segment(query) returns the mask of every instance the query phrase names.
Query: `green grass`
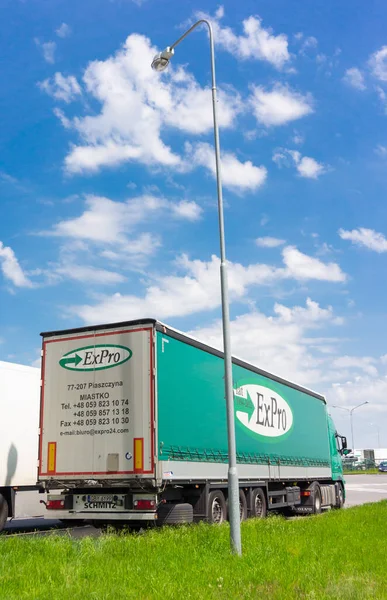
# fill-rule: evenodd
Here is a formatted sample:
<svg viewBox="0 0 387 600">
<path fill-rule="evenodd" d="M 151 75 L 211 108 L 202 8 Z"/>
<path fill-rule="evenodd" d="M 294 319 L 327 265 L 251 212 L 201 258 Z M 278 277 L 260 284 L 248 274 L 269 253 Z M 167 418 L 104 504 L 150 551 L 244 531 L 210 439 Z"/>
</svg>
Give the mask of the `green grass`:
<svg viewBox="0 0 387 600">
<path fill-rule="evenodd" d="M 358 470 L 354 469 L 344 470 L 344 475 L 355 475 L 374 474 L 378 474 L 383 475 L 384 473 L 379 472 L 377 468 L 373 468 L 371 469 L 367 469 L 363 470 L 359 469 Z"/>
<path fill-rule="evenodd" d="M 387 501 L 311 517 L 289 520 L 279 517 L 272 517 L 262 521 L 250 520 L 242 524 L 243 557 L 231 556 L 229 550 L 229 528 L 227 524 L 219 527 L 204 524 L 150 531 L 142 535 L 123 535 L 109 534 L 96 538 L 75 539 L 54 534 L 47 537 L 9 538 L 5 536 L 0 539 L 0 598 L 8 600 L 127 599 L 224 599 L 237 598 L 256 599 L 340 599 L 362 600 L 387 598 L 386 558 L 387 526 Z"/>
</svg>

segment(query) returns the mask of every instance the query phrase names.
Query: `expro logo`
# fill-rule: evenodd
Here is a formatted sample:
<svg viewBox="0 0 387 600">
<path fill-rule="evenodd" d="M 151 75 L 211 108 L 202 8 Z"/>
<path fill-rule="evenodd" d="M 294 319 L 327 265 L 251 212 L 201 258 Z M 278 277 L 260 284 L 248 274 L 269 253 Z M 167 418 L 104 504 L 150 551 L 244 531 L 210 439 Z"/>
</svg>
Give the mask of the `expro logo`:
<svg viewBox="0 0 387 600">
<path fill-rule="evenodd" d="M 288 432 L 291 428 L 293 423 L 293 415 L 290 407 L 282 396 L 270 389 L 261 385 L 251 384 L 247 384 L 239 387 L 234 390 L 234 404 L 237 418 L 242 425 L 251 431 L 259 435 L 272 438 L 281 436 Z"/>
<path fill-rule="evenodd" d="M 59 362 L 60 366 L 66 369 L 77 371 L 92 371 L 110 368 L 117 366 L 124 363 L 130 359 L 132 355 L 132 351 L 125 346 L 109 344 L 103 344 L 101 345 L 93 345 L 75 349 L 63 355 Z"/>
</svg>

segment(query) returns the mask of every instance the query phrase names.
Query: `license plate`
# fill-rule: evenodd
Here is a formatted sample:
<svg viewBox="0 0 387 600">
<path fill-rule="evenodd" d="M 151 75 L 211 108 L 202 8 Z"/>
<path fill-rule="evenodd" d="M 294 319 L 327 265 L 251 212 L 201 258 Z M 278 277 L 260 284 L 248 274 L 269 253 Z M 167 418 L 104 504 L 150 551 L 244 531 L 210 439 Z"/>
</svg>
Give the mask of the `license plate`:
<svg viewBox="0 0 387 600">
<path fill-rule="evenodd" d="M 91 495 L 86 495 L 87 501 L 90 502 L 113 502 L 113 495 L 97 495 L 93 494 Z"/>
<path fill-rule="evenodd" d="M 74 499 L 74 510 L 77 511 L 115 511 L 122 511 L 124 506 L 124 495 L 112 495 L 89 494 L 85 495 L 76 495 Z"/>
</svg>

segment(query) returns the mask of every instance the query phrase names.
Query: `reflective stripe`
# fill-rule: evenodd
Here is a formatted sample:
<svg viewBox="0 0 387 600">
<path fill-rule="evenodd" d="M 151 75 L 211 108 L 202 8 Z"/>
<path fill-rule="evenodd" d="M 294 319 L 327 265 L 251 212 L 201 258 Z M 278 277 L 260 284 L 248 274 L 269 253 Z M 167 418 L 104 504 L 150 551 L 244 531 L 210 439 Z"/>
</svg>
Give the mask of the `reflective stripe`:
<svg viewBox="0 0 387 600">
<path fill-rule="evenodd" d="M 55 473 L 56 471 L 56 456 L 57 446 L 56 442 L 48 442 L 48 462 L 47 469 L 48 473 Z"/>
<path fill-rule="evenodd" d="M 142 472 L 144 468 L 144 439 L 142 438 L 134 438 L 134 471 L 137 472 Z"/>
</svg>

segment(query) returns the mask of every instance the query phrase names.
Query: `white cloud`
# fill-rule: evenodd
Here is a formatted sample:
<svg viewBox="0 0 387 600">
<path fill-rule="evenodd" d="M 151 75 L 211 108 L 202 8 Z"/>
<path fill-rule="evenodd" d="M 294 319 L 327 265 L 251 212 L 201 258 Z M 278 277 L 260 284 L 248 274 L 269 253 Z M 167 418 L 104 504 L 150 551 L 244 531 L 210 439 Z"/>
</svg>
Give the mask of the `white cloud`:
<svg viewBox="0 0 387 600">
<path fill-rule="evenodd" d="M 350 240 L 353 244 L 365 247 L 371 250 L 375 251 L 379 253 L 387 252 L 387 240 L 384 235 L 375 231 L 374 230 L 360 227 L 351 231 L 342 229 L 338 231 L 340 237 L 345 240 Z"/>
<path fill-rule="evenodd" d="M 304 136 L 299 133 L 296 130 L 292 139 L 293 143 L 297 145 L 301 145 L 303 144 L 305 140 Z"/>
<path fill-rule="evenodd" d="M 99 304 L 73 307 L 72 312 L 76 314 L 86 322 L 101 322 L 112 319 L 116 320 L 138 318 L 142 316 L 156 316 L 161 319 L 185 315 L 214 309 L 220 305 L 219 259 L 214 255 L 209 262 L 197 260 L 192 261 L 184 254 L 176 262 L 177 269 L 184 271 L 183 275 L 154 276 L 148 286 L 143 296 L 114 294 L 113 296 L 106 296 Z M 235 300 L 243 297 L 250 286 L 258 283 L 263 284 L 272 281 L 276 278 L 276 269 L 265 265 L 250 265 L 246 267 L 239 264 L 229 263 L 228 281 L 231 300 Z"/>
<path fill-rule="evenodd" d="M 200 219 L 202 212 L 201 207 L 193 201 L 182 201 L 177 204 L 172 206 L 172 211 L 176 216 L 192 221 L 196 221 Z"/>
<path fill-rule="evenodd" d="M 172 79 L 174 87 L 173 96 L 173 104 L 160 102 L 159 108 L 163 110 L 163 115 L 166 120 L 167 124 L 181 130 L 194 134 L 202 134 L 212 129 L 213 125 L 213 116 L 211 111 L 212 97 L 212 91 L 208 88 L 201 88 L 193 77 L 180 68 L 172 75 Z M 228 93 L 220 89 L 217 95 L 219 107 L 219 127 L 231 127 L 237 114 L 242 111 L 243 106 L 240 97 L 236 92 Z"/>
<path fill-rule="evenodd" d="M 257 167 L 250 161 L 240 162 L 234 154 L 226 152 L 222 152 L 221 157 L 221 171 L 222 181 L 225 187 L 228 187 L 237 191 L 252 191 L 263 185 L 266 179 L 267 171 L 265 167 L 261 166 Z M 190 165 L 200 165 L 206 168 L 215 176 L 216 174 L 214 149 L 207 143 L 198 143 L 194 145 L 186 144 L 186 149 L 188 156 L 188 161 Z"/>
<path fill-rule="evenodd" d="M 93 322 L 137 318 L 146 315 L 161 318 L 179 317 L 204 311 L 212 310 L 220 306 L 219 259 L 213 255 L 211 261 L 191 260 L 185 255 L 177 259 L 175 266 L 183 274 L 165 275 L 149 275 L 149 282 L 142 296 L 123 294 L 102 297 L 99 303 L 92 305 L 74 306 L 71 311 L 87 323 Z M 284 267 L 276 267 L 260 263 L 245 265 L 228 262 L 228 274 L 230 301 L 244 301 L 249 290 L 253 286 L 271 285 L 281 280 L 292 279 L 301 281 L 312 280 L 322 280 L 336 282 L 344 281 L 346 277 L 337 264 L 333 263 L 326 264 L 319 260 L 303 254 L 294 247 L 287 247 L 282 251 Z M 315 305 L 312 303 L 307 306 L 311 314 L 315 309 Z"/>
<path fill-rule="evenodd" d="M 210 87 L 202 88 L 191 74 L 181 67 L 171 65 L 165 73 L 157 74 L 149 68 L 157 50 L 146 37 L 132 33 L 117 53 L 103 61 L 91 61 L 84 72 L 83 85 L 85 95 L 101 105 L 101 112 L 73 118 L 71 124 L 82 140 L 79 144 L 73 145 L 64 163 L 68 173 L 81 173 L 94 172 L 106 166 L 111 167 L 130 161 L 150 165 L 159 165 L 181 169 L 184 161 L 162 139 L 162 132 L 170 128 L 197 135 L 212 131 L 213 123 Z M 230 87 L 219 90 L 219 126 L 233 127 L 237 114 L 244 108 L 237 92 Z"/>
<path fill-rule="evenodd" d="M 332 367 L 340 369 L 355 368 L 358 370 L 363 371 L 367 374 L 373 377 L 378 376 L 378 371 L 374 364 L 376 361 L 376 359 L 369 357 L 361 357 L 349 356 L 345 355 L 334 359 L 332 362 Z"/>
<path fill-rule="evenodd" d="M 58 37 L 63 38 L 69 37 L 71 34 L 71 29 L 69 25 L 63 22 L 57 30 L 56 28 L 56 33 Z"/>
<path fill-rule="evenodd" d="M 310 114 L 313 112 L 313 100 L 310 94 L 303 95 L 297 92 L 292 90 L 287 86 L 276 84 L 270 91 L 261 86 L 252 86 L 252 94 L 249 100 L 255 116 L 258 122 L 266 126 L 277 126 L 286 124 Z"/>
<path fill-rule="evenodd" d="M 203 13 L 198 13 L 198 18 L 206 18 L 210 20 L 213 27 L 216 44 L 240 59 L 245 60 L 250 59 L 266 61 L 273 65 L 276 69 L 282 69 L 290 59 L 287 36 L 283 34 L 274 35 L 271 28 L 265 29 L 262 25 L 262 19 L 258 16 L 251 16 L 244 20 L 242 24 L 243 28 L 243 35 L 238 35 L 229 27 L 222 27 L 220 21 L 224 15 L 224 10 L 217 11 L 215 17 L 211 17 Z"/>
<path fill-rule="evenodd" d="M 376 91 L 382 104 L 385 114 L 387 114 L 387 95 L 385 91 L 382 87 L 378 86 L 376 86 Z"/>
<path fill-rule="evenodd" d="M 54 64 L 55 63 L 55 59 L 56 43 L 51 41 L 43 43 L 37 38 L 34 39 L 36 45 L 40 48 L 41 48 L 43 55 L 45 61 L 50 64 Z"/>
<path fill-rule="evenodd" d="M 62 110 L 58 108 L 54 108 L 53 111 L 53 112 L 55 115 L 60 121 L 64 128 L 69 129 L 71 128 L 71 120 L 66 117 Z"/>
<path fill-rule="evenodd" d="M 372 73 L 374 77 L 381 81 L 386 82 L 387 80 L 387 46 L 382 46 L 379 50 L 372 54 L 369 60 L 369 65 Z"/>
<path fill-rule="evenodd" d="M 67 103 L 68 103 L 77 98 L 82 92 L 79 84 L 76 78 L 73 76 L 64 77 L 59 71 L 51 78 L 38 83 L 38 86 L 49 95 L 58 100 L 62 100 Z"/>
<path fill-rule="evenodd" d="M 185 200 L 174 203 L 163 198 L 147 195 L 132 198 L 124 202 L 117 202 L 104 197 L 89 195 L 85 198 L 86 209 L 81 216 L 58 222 L 48 234 L 63 237 L 68 237 L 80 240 L 88 240 L 96 243 L 128 245 L 127 234 L 131 232 L 141 223 L 149 223 L 153 216 L 167 216 L 171 215 L 179 218 L 193 221 L 199 218 L 201 211 L 200 207 L 194 202 L 190 202 Z"/>
<path fill-rule="evenodd" d="M 112 261 L 126 263 L 129 258 L 134 259 L 138 262 L 143 258 L 153 255 L 161 245 L 160 238 L 150 233 L 140 233 L 137 238 L 132 238 L 126 242 L 119 243 L 115 249 L 110 249 L 106 248 L 100 252 L 100 256 Z"/>
<path fill-rule="evenodd" d="M 375 153 L 379 156 L 383 158 L 385 158 L 387 155 L 387 147 L 380 144 L 375 148 Z"/>
<path fill-rule="evenodd" d="M 62 256 L 58 264 L 51 265 L 44 273 L 49 284 L 57 283 L 58 277 L 66 277 L 98 283 L 122 283 L 126 279 L 121 275 L 101 268 L 101 259 L 106 260 L 126 270 L 137 270 L 145 267 L 150 256 L 154 254 L 161 245 L 160 235 L 142 230 L 145 227 L 149 227 L 156 222 L 168 222 L 181 220 L 195 222 L 201 218 L 202 208 L 193 201 L 183 200 L 174 201 L 144 193 L 144 195 L 129 199 L 124 202 L 114 201 L 108 198 L 91 195 L 85 196 L 85 204 L 79 216 L 57 222 L 49 231 L 41 232 L 41 235 L 65 238 L 67 242 L 61 249 Z M 92 263 L 98 261 L 97 265 L 84 266 L 84 262 Z M 161 231 L 160 227 L 155 231 Z"/>
<path fill-rule="evenodd" d="M 285 240 L 280 239 L 268 236 L 264 237 L 260 237 L 255 240 L 257 246 L 261 247 L 272 248 L 277 247 L 284 244 Z"/>
<path fill-rule="evenodd" d="M 306 178 L 316 179 L 321 175 L 326 172 L 327 168 L 324 164 L 318 162 L 313 158 L 301 155 L 300 151 L 294 151 L 283 148 L 279 148 L 274 153 L 272 159 L 279 167 L 286 166 L 290 166 L 289 156 L 291 158 L 300 176 Z"/>
<path fill-rule="evenodd" d="M 314 159 L 310 157 L 304 156 L 300 160 L 296 160 L 296 167 L 301 177 L 308 178 L 316 179 L 322 174 L 326 171 L 326 170 L 323 164 L 319 163 Z"/>
<path fill-rule="evenodd" d="M 105 285 L 122 283 L 127 280 L 123 275 L 107 270 L 84 265 L 68 264 L 57 267 L 55 271 L 58 275 L 66 278 L 75 280 L 85 284 L 96 284 Z"/>
<path fill-rule="evenodd" d="M 114 167 L 128 161 L 145 159 L 144 153 L 140 147 L 134 147 L 127 144 L 119 143 L 109 140 L 102 144 L 79 146 L 73 146 L 71 152 L 66 156 L 65 163 L 66 170 L 71 174 L 88 172 L 91 173 L 96 172 L 102 167 Z M 172 154 L 167 147 L 163 156 L 160 152 L 160 163 L 171 166 L 179 164 L 180 160 L 177 156 Z"/>
<path fill-rule="evenodd" d="M 314 385 L 324 379 L 324 361 L 314 355 L 314 350 L 322 346 L 327 342 L 324 338 L 315 339 L 305 336 L 311 330 L 338 324 L 331 307 L 324 309 L 311 299 L 307 299 L 306 307 L 298 306 L 290 308 L 277 303 L 274 308 L 274 315 L 266 315 L 258 311 L 240 315 L 235 319 L 231 321 L 231 346 L 233 354 L 254 364 L 261 368 L 303 385 Z M 222 348 L 222 328 L 221 321 L 217 320 L 207 327 L 202 327 L 190 332 L 196 338 L 220 349 Z"/>
<path fill-rule="evenodd" d="M 286 266 L 289 277 L 293 277 L 300 280 L 305 279 L 314 279 L 335 282 L 342 282 L 346 281 L 347 277 L 338 264 L 332 262 L 328 263 L 324 263 L 318 259 L 302 253 L 296 247 L 288 246 L 282 251 L 284 263 Z"/>
<path fill-rule="evenodd" d="M 344 82 L 352 87 L 362 91 L 366 90 L 366 86 L 364 81 L 364 77 L 362 73 L 359 69 L 354 67 L 354 68 L 347 69 L 343 78 Z"/>
<path fill-rule="evenodd" d="M 331 404 L 337 404 L 346 407 L 352 408 L 361 403 L 367 401 L 369 402 L 369 406 L 365 406 L 360 409 L 366 412 L 372 411 L 378 415 L 381 413 L 386 413 L 387 383 L 387 377 L 372 377 L 368 375 L 360 376 L 353 376 L 352 380 L 334 384 L 331 389 L 330 394 L 330 400 Z"/>
<path fill-rule="evenodd" d="M 320 307 L 318 303 L 308 298 L 306 300 L 306 308 L 298 306 L 290 308 L 278 303 L 274 304 L 274 312 L 281 317 L 281 320 L 286 323 L 296 322 L 301 325 L 308 325 L 308 327 L 314 327 L 321 324 L 322 325 L 324 321 L 330 321 L 336 325 L 340 325 L 343 323 L 343 319 L 339 317 L 334 317 L 333 309 L 330 305 L 325 309 Z"/>
<path fill-rule="evenodd" d="M 300 49 L 299 54 L 304 56 L 307 55 L 307 51 L 310 49 L 314 49 L 317 48 L 318 44 L 318 40 L 313 36 L 307 36 L 309 37 L 305 38 Z"/>
<path fill-rule="evenodd" d="M 272 159 L 278 167 L 287 166 L 289 166 L 289 151 L 285 149 L 277 149 L 273 154 Z"/>
<path fill-rule="evenodd" d="M 1 269 L 5 278 L 12 282 L 16 287 L 32 287 L 32 283 L 24 273 L 16 257 L 14 252 L 11 248 L 6 246 L 0 241 L 0 259 Z"/>
</svg>

